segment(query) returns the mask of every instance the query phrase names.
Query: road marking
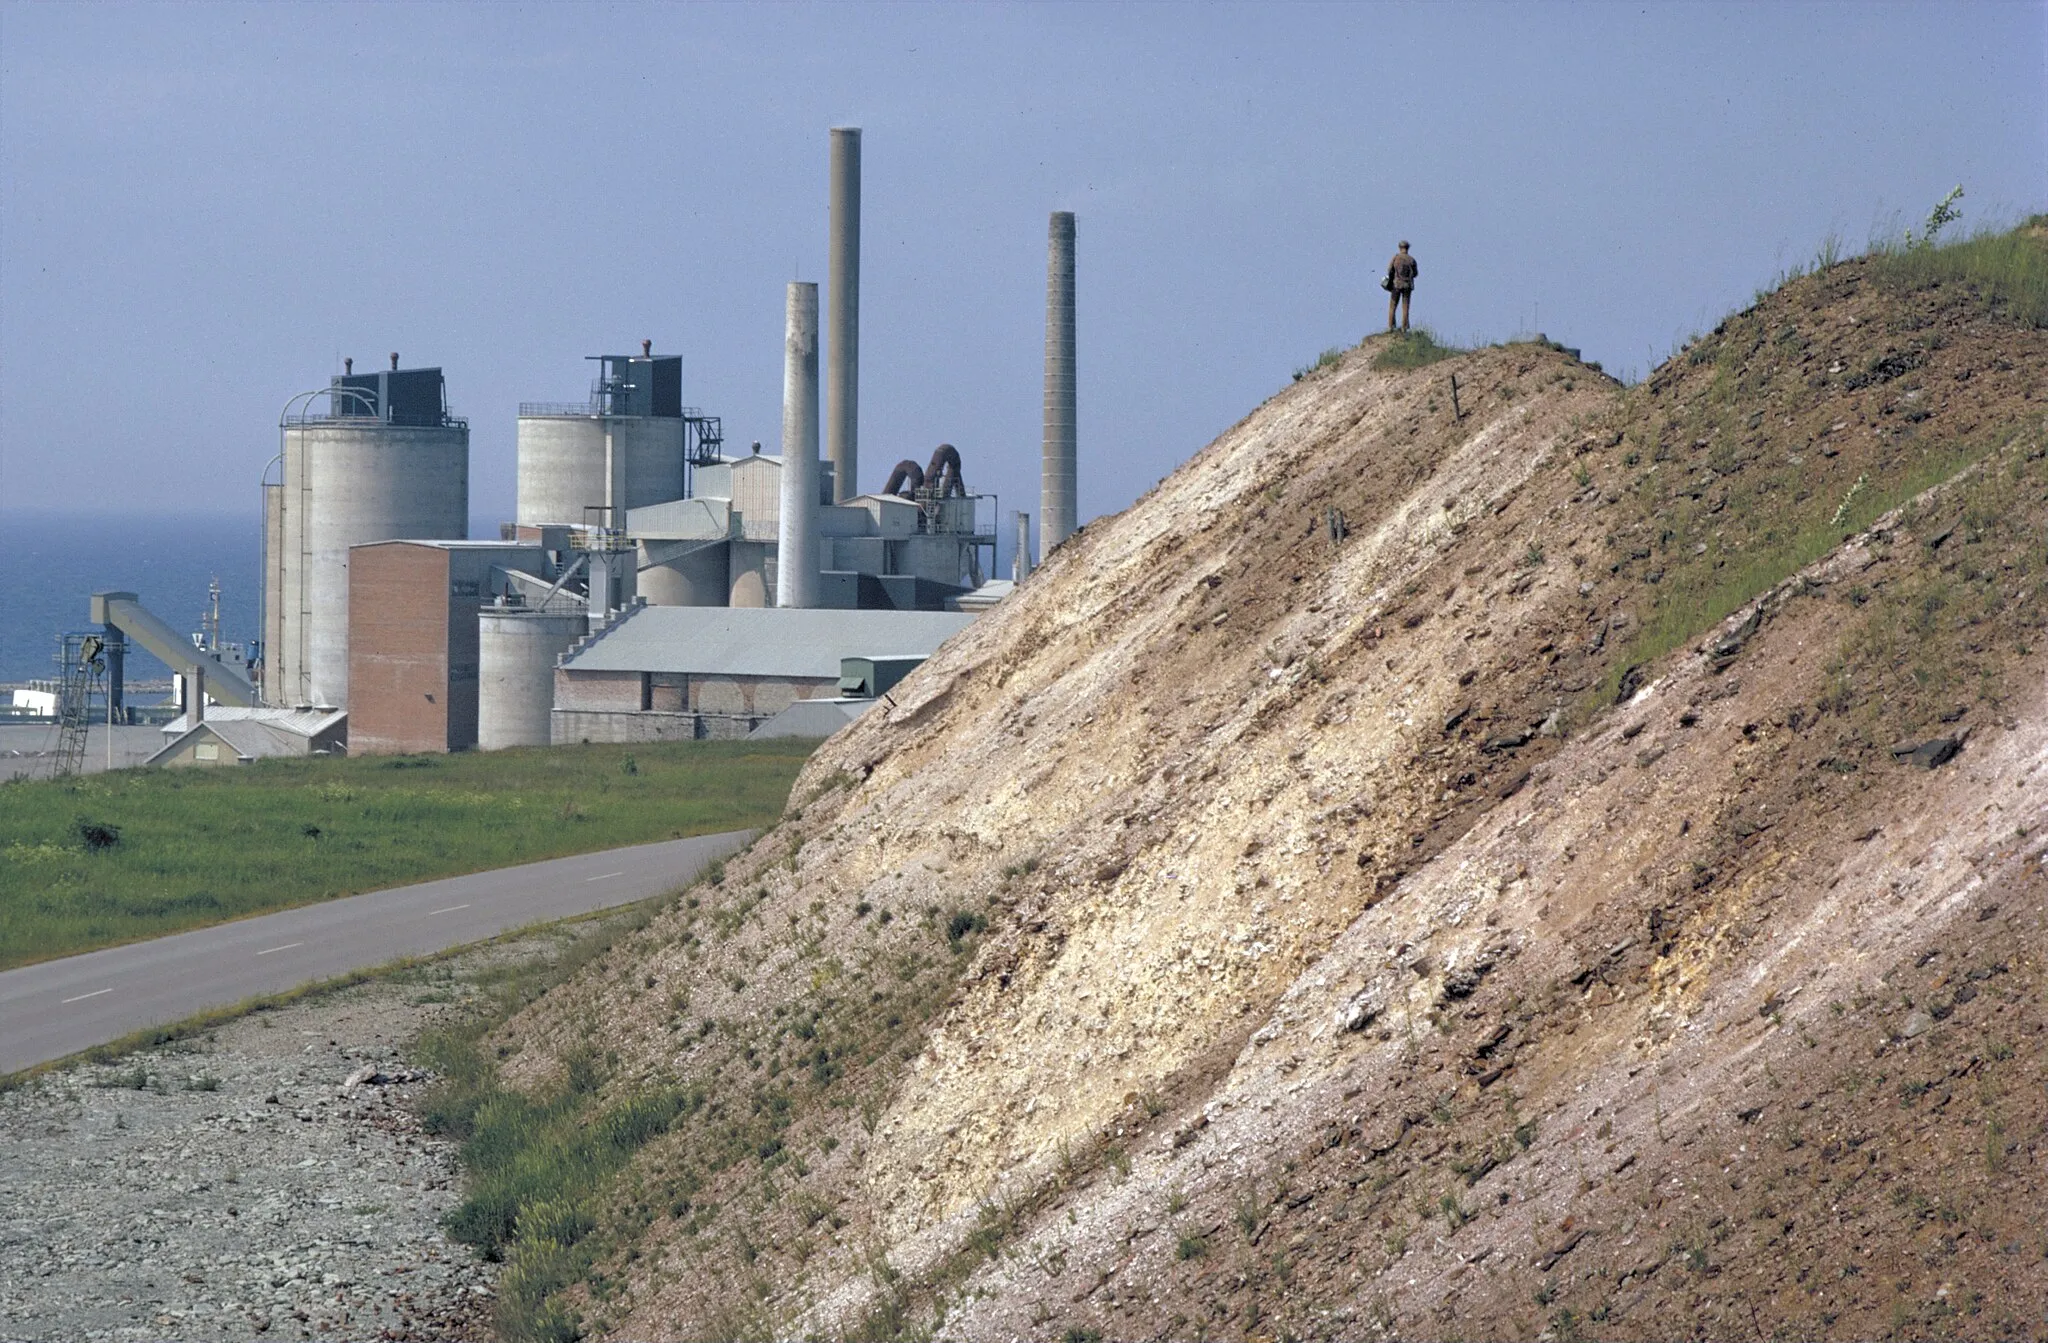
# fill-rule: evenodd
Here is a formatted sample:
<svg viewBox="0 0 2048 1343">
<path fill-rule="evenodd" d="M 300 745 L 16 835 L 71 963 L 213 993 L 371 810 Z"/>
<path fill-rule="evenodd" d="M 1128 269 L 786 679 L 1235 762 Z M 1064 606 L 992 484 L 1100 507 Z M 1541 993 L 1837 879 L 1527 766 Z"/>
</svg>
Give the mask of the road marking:
<svg viewBox="0 0 2048 1343">
<path fill-rule="evenodd" d="M 469 903 L 465 903 L 430 911 L 430 916 L 459 911 L 471 907 Z"/>
<path fill-rule="evenodd" d="M 586 883 L 593 882 L 619 876 L 624 875 L 623 871 L 609 872 L 611 873 L 602 874 L 584 879 Z"/>
<path fill-rule="evenodd" d="M 113 992 L 112 986 L 62 1000 L 61 1005 L 67 1005 Z"/>
<path fill-rule="evenodd" d="M 305 942 L 295 942 L 293 943 L 267 949 L 254 953 L 258 956 L 266 955 L 303 946 Z"/>
</svg>

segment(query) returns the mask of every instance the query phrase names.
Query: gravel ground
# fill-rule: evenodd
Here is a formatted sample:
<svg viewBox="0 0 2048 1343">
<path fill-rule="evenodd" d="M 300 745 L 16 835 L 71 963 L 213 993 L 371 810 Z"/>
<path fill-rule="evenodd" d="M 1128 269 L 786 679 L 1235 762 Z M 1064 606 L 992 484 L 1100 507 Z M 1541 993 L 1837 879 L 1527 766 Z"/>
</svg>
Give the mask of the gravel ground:
<svg viewBox="0 0 2048 1343">
<path fill-rule="evenodd" d="M 485 1333 L 492 1271 L 441 1232 L 439 1218 L 460 1196 L 452 1145 L 422 1134 L 409 1104 L 427 1082 L 402 1056 L 405 1041 L 474 992 L 467 977 L 481 966 L 556 946 L 546 935 L 232 1022 L 206 1037 L 131 1055 L 114 1063 L 77 1065 L 0 1096 L 0 1340 L 112 1340 L 473 1337 Z M 367 1069 L 380 1079 L 343 1085 Z"/>
</svg>

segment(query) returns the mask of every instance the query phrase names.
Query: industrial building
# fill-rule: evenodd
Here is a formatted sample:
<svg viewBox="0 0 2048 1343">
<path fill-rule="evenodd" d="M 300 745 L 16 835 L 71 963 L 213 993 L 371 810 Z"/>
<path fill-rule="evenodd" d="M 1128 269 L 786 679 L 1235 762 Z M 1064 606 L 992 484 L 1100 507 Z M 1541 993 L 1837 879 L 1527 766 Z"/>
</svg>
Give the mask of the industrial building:
<svg viewBox="0 0 2048 1343">
<path fill-rule="evenodd" d="M 901 668 L 900 658 L 919 662 L 976 617 L 957 612 L 800 610 L 638 606 L 564 655 L 554 677 L 551 739 L 556 743 L 742 737 L 798 700 L 838 698 L 846 660 L 867 657 Z"/>
<path fill-rule="evenodd" d="M 460 751 L 478 745 L 481 665 L 480 613 L 521 595 L 536 582 L 545 582 L 550 556 L 541 546 L 499 542 L 397 540 L 351 547 L 348 634 L 350 699 L 348 709 L 350 747 L 358 754 Z M 552 615 L 581 633 L 588 621 L 585 600 L 570 597 L 567 616 Z"/>
<path fill-rule="evenodd" d="M 780 453 L 727 453 L 720 419 L 686 403 L 681 357 L 654 353 L 589 355 L 595 373 L 581 398 L 518 406 L 516 511 L 497 542 L 466 541 L 468 425 L 450 414 L 439 369 L 352 371 L 286 405 L 274 481 L 266 471 L 264 698 L 271 706 L 348 706 L 350 749 L 359 752 L 489 749 L 556 742 L 744 735 L 796 702 L 837 697 L 842 658 L 922 658 L 1011 588 L 994 581 L 997 500 L 970 492 L 962 453 L 949 444 L 895 465 L 879 493 L 857 488 L 861 132 L 839 126 L 830 135 L 827 313 L 817 283 L 791 282 L 785 294 L 784 400 Z M 1057 546 L 1075 527 L 1075 357 L 1073 216 L 1052 215 L 1048 263 L 1042 541 Z M 1031 570 L 1028 517 L 1019 513 L 1016 579 Z"/>
<path fill-rule="evenodd" d="M 346 744 L 348 714 L 339 710 L 297 710 L 204 705 L 202 695 L 198 711 L 189 710 L 163 728 L 164 746 L 142 763 L 149 766 L 217 766 L 249 763 L 262 758 L 344 752 Z"/>
<path fill-rule="evenodd" d="M 391 539 L 462 539 L 468 534 L 468 423 L 449 414 L 443 375 L 439 368 L 400 369 L 394 352 L 388 369 L 357 376 L 351 362 L 327 387 L 292 398 L 280 418 L 280 451 L 264 474 L 264 619 L 262 692 L 265 703 L 281 706 L 347 707 L 350 547 Z"/>
<path fill-rule="evenodd" d="M 858 415 L 861 130 L 835 126 L 829 142 L 826 312 L 816 282 L 786 288 L 781 452 L 727 453 L 720 419 L 685 403 L 682 360 L 640 341 L 640 354 L 602 354 L 581 399 L 518 405 L 516 511 L 496 541 L 468 540 L 470 426 L 451 413 L 442 369 L 390 366 L 358 375 L 351 360 L 323 386 L 289 398 L 279 418 L 279 450 L 263 471 L 262 637 L 248 660 L 217 636 L 184 638 L 126 591 L 93 594 L 94 635 L 66 635 L 63 687 L 48 694 L 65 736 L 61 757 L 74 763 L 101 674 L 110 715 L 121 717 L 124 653 L 132 640 L 172 666 L 190 709 L 155 762 L 209 764 L 316 751 L 407 752 L 746 734 L 798 705 L 773 731 L 834 728 L 871 704 L 880 667 L 906 671 L 1026 578 L 1033 567 L 1028 513 L 1017 511 L 1013 580 L 995 580 L 997 500 L 968 490 L 964 455 L 950 444 L 895 464 L 879 493 L 859 490 Z M 1040 540 L 1048 552 L 1077 529 L 1075 216 L 1056 211 L 1049 223 Z M 842 660 L 869 668 L 843 697 Z"/>
</svg>

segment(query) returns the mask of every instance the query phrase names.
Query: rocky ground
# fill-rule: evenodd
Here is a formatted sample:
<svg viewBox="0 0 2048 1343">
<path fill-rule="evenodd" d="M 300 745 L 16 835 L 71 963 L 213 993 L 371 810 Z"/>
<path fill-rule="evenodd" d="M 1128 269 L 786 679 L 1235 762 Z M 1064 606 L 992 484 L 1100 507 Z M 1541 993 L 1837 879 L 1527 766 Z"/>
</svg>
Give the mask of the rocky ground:
<svg viewBox="0 0 2048 1343">
<path fill-rule="evenodd" d="M 475 972 L 544 949 L 553 939 L 535 938 L 237 1020 L 206 1036 L 99 1064 L 79 1064 L 0 1096 L 0 1340 L 80 1339 L 425 1338 L 477 1333 L 491 1293 L 491 1270 L 442 1233 L 439 1218 L 460 1196 L 452 1146 L 422 1133 L 409 1103 L 429 1080 L 407 1063 L 405 1042 L 476 993 Z"/>
</svg>

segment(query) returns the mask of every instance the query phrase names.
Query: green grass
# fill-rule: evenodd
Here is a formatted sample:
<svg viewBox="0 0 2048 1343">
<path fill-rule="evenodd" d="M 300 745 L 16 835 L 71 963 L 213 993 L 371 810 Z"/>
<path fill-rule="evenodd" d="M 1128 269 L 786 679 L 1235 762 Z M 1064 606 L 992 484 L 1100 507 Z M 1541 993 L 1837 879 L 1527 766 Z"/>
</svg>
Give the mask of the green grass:
<svg viewBox="0 0 2048 1343">
<path fill-rule="evenodd" d="M 1860 476 L 1839 499 L 1810 499 L 1803 508 L 1783 505 L 1770 517 L 1761 503 L 1749 510 L 1754 533 L 1744 550 L 1723 556 L 1713 550 L 1695 558 L 1676 545 L 1663 581 L 1655 587 L 1650 613 L 1622 658 L 1611 669 L 1601 690 L 1602 699 L 1612 700 L 1626 671 L 1652 662 L 1698 638 L 1750 602 L 1824 556 L 1900 503 L 1951 477 L 1990 450 L 1984 443 L 1934 445 L 1892 478 L 1878 482 Z M 1791 498 L 1791 490 L 1773 491 L 1765 487 L 1758 491 L 1758 498 Z"/>
<path fill-rule="evenodd" d="M 1343 348 L 1334 346 L 1325 349 L 1312 364 L 1299 367 L 1293 372 L 1293 380 L 1298 382 L 1313 374 L 1341 363 L 1346 353 Z"/>
<path fill-rule="evenodd" d="M 2048 215 L 2036 216 L 2017 228 L 1999 232 L 1984 232 L 1951 244 L 1931 246 L 1893 245 L 1873 251 L 1869 259 L 1871 277 L 1877 282 L 1909 293 L 1949 282 L 1969 286 L 1997 315 L 2037 328 L 2048 328 L 2048 235 Z"/>
<path fill-rule="evenodd" d="M 1457 347 L 1440 343 L 1429 328 L 1419 327 L 1407 332 L 1388 335 L 1383 346 L 1373 358 L 1372 367 L 1376 370 L 1403 370 L 1420 368 L 1465 352 Z"/>
<path fill-rule="evenodd" d="M 778 741 L 576 746 L 440 756 L 270 760 L 232 769 L 128 770 L 58 781 L 19 781 L 0 785 L 0 969 L 368 890 L 617 846 L 772 824 L 814 742 Z"/>
</svg>

